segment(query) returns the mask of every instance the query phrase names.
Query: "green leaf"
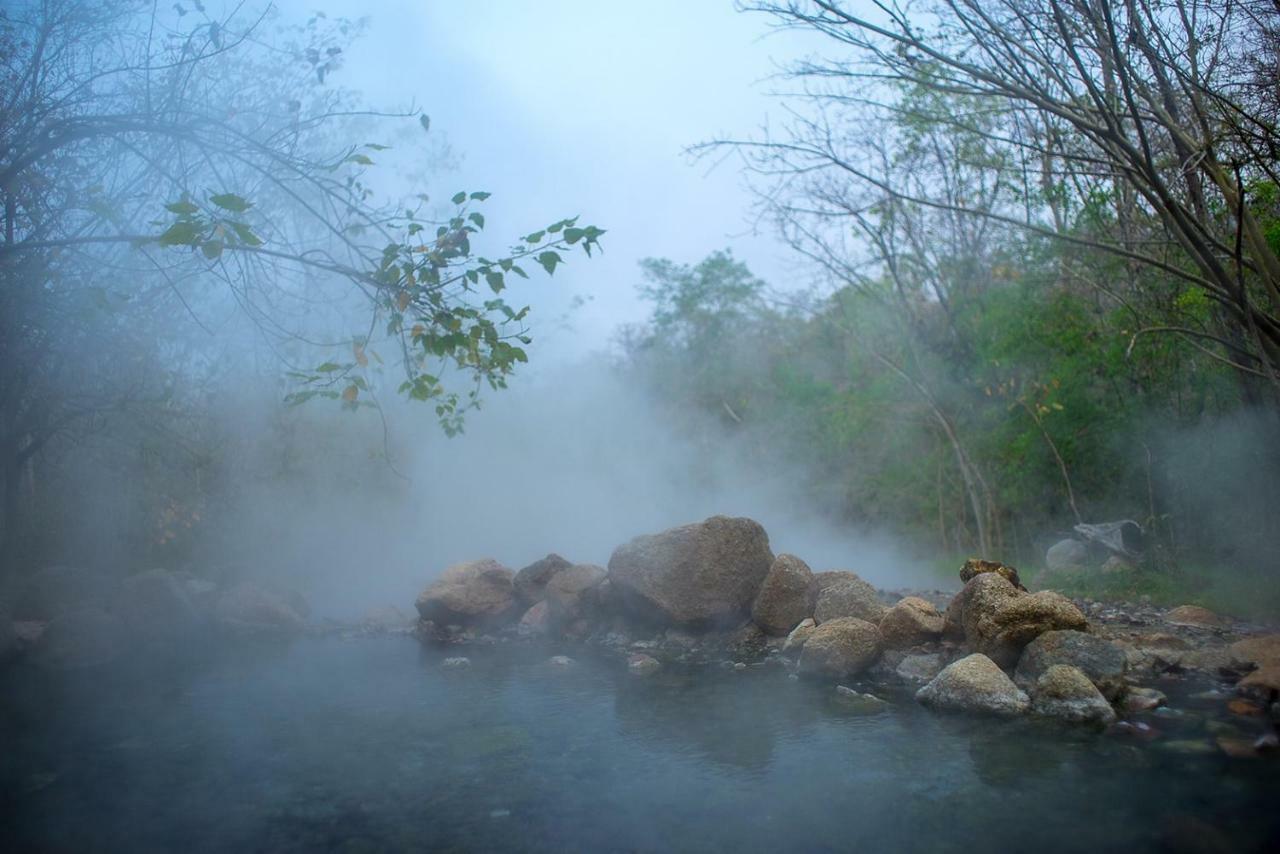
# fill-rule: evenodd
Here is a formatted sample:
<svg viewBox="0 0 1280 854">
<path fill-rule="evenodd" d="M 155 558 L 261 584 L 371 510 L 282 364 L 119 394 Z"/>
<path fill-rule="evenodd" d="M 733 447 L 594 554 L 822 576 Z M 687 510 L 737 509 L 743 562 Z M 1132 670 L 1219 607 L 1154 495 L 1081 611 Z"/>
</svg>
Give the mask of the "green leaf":
<svg viewBox="0 0 1280 854">
<path fill-rule="evenodd" d="M 424 114 L 419 116 L 419 121 L 424 131 L 430 131 L 430 119 L 428 115 Z"/>
<path fill-rule="evenodd" d="M 248 210 L 253 204 L 237 195 L 228 193 L 212 195 L 209 200 L 217 206 L 226 210 L 238 213 L 242 213 Z"/>
<path fill-rule="evenodd" d="M 525 243 L 536 244 L 542 241 L 546 233 L 545 230 L 535 232 L 528 235 L 524 238 Z"/>
<path fill-rule="evenodd" d="M 198 212 L 199 208 L 191 202 L 186 199 L 165 205 L 165 208 L 171 212 L 181 215 L 190 215 Z"/>
<path fill-rule="evenodd" d="M 570 245 L 574 244 L 583 237 L 586 233 L 584 229 L 576 228 L 567 228 L 564 232 L 564 240 Z"/>
<path fill-rule="evenodd" d="M 477 227 L 483 229 L 485 222 L 483 215 L 477 212 L 471 212 L 468 217 L 469 220 L 476 224 Z"/>
<path fill-rule="evenodd" d="M 537 262 L 544 268 L 549 275 L 553 274 L 556 267 L 563 260 L 559 254 L 553 251 L 546 251 L 539 254 L 536 258 Z"/>
<path fill-rule="evenodd" d="M 366 166 L 370 166 L 374 165 L 374 161 L 366 155 L 360 153 L 356 153 L 346 158 L 344 162 L 350 162 Z"/>
<path fill-rule="evenodd" d="M 189 245 L 194 246 L 198 242 L 199 230 L 196 223 L 188 221 L 180 221 L 170 226 L 158 239 L 159 244 L 163 246 Z"/>
<path fill-rule="evenodd" d="M 470 194 L 470 198 L 475 201 L 483 201 L 488 199 L 492 194 L 488 192 L 480 191 L 478 192 L 474 192 Z"/>
<path fill-rule="evenodd" d="M 502 273 L 498 272 L 489 272 L 485 274 L 486 281 L 495 294 L 500 292 L 504 286 L 504 278 Z"/>
<path fill-rule="evenodd" d="M 331 362 L 326 362 L 316 368 L 317 373 L 329 373 L 342 370 L 342 366 L 336 363 L 329 361 Z"/>
<path fill-rule="evenodd" d="M 263 244 L 262 239 L 252 232 L 246 224 L 237 222 L 228 223 L 237 236 L 241 243 L 250 246 L 259 246 Z"/>
<path fill-rule="evenodd" d="M 216 260 L 222 253 L 224 246 L 223 242 L 219 240 L 210 240 L 201 244 L 201 249 L 205 257 L 210 260 Z"/>
<path fill-rule="evenodd" d="M 452 198 L 452 204 L 459 205 L 465 202 L 467 198 L 467 194 L 464 192 L 457 192 Z"/>
</svg>

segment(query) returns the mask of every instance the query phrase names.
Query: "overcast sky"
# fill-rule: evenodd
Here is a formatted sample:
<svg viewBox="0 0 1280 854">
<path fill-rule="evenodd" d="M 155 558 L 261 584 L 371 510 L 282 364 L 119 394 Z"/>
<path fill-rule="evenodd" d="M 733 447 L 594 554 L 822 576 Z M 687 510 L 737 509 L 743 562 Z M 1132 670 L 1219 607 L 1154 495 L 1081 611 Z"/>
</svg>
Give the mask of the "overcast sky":
<svg viewBox="0 0 1280 854">
<path fill-rule="evenodd" d="M 692 163 L 684 148 L 719 135 L 749 135 L 781 110 L 770 75 L 803 50 L 800 35 L 772 32 L 767 17 L 736 12 L 730 0 L 583 3 L 579 0 L 475 0 L 447 2 L 405 0 L 329 7 L 330 13 L 371 16 L 371 30 L 348 58 L 343 79 L 378 104 L 401 105 L 414 100 L 462 159 L 458 171 L 441 177 L 435 195 L 444 197 L 459 189 L 492 191 L 485 208 L 489 232 L 515 237 L 569 214 L 606 229 L 604 257 L 589 261 L 577 255 L 549 281 L 537 275 L 510 299 L 534 305 L 535 336 L 556 355 L 577 354 L 605 346 L 618 324 L 643 319 L 645 308 L 636 298 L 637 260 L 654 255 L 692 264 L 717 248 L 730 247 L 759 275 L 778 285 L 803 283 L 809 275 L 781 245 L 766 222 L 752 234 L 751 196 L 735 161 Z M 572 315 L 570 331 L 554 327 L 576 293 L 592 300 Z"/>
</svg>

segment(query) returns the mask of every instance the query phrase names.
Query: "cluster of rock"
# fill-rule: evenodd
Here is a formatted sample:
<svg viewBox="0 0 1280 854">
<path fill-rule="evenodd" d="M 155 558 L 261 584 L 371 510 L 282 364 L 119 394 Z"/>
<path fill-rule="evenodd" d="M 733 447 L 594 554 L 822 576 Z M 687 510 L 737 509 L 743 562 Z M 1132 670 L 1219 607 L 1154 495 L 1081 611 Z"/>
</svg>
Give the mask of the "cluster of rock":
<svg viewBox="0 0 1280 854">
<path fill-rule="evenodd" d="M 422 634 L 441 641 L 511 634 L 592 640 L 625 649 L 633 673 L 653 673 L 663 656 L 689 662 L 700 652 L 739 667 L 775 660 L 803 675 L 843 682 L 865 676 L 919 685 L 918 700 L 935 708 L 1008 715 L 1029 712 L 1080 721 L 1111 722 L 1126 693 L 1127 656 L 1117 647 L 1090 634 L 1087 616 L 1068 599 L 1051 591 L 1028 592 L 1011 566 L 973 559 L 960 572 L 965 585 L 943 611 L 926 598 L 907 596 L 891 602 L 853 571 L 813 572 L 800 557 L 772 553 L 765 530 L 752 519 L 719 517 L 636 538 L 616 549 L 605 568 L 550 555 L 516 573 L 489 559 L 452 566 L 416 600 Z"/>
<path fill-rule="evenodd" d="M 295 593 L 245 581 L 222 587 L 184 572 L 155 569 L 118 579 L 85 568 L 53 566 L 35 572 L 16 587 L 8 604 L 0 605 L 0 661 L 28 655 L 38 665 L 61 670 L 88 668 L 130 658 L 152 660 L 156 657 L 173 658 L 200 651 L 211 637 L 293 637 L 305 631 L 310 610 L 305 600 Z"/>
</svg>

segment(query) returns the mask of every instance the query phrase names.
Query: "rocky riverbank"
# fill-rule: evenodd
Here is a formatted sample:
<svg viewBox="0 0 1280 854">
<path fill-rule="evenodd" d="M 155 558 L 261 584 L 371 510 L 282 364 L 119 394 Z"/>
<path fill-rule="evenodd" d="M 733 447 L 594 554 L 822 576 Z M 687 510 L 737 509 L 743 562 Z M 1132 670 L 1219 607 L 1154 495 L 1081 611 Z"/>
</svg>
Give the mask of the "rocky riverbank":
<svg viewBox="0 0 1280 854">
<path fill-rule="evenodd" d="M 916 701 L 939 711 L 1009 717 L 1036 716 L 1154 741 L 1184 711 L 1167 707 L 1167 695 L 1195 696 L 1202 716 L 1222 718 L 1195 749 L 1215 749 L 1237 758 L 1273 752 L 1280 713 L 1280 634 L 1190 605 L 1164 610 L 1145 603 L 1105 603 L 1071 599 L 1050 590 L 1027 591 L 1015 569 L 993 561 L 969 560 L 959 571 L 960 591 L 880 591 L 848 570 L 814 572 L 799 556 L 772 553 L 764 528 L 748 518 L 716 517 L 635 539 L 617 548 L 606 567 L 576 564 L 554 553 L 516 572 L 490 559 L 451 566 L 417 598 L 417 634 L 427 643 L 459 646 L 544 639 L 564 645 L 582 644 L 607 650 L 639 678 L 672 666 L 714 665 L 743 670 L 763 666 L 785 668 L 796 678 L 826 680 L 864 701 L 909 692 Z M 448 666 L 465 666 L 466 655 L 450 651 Z"/>
</svg>

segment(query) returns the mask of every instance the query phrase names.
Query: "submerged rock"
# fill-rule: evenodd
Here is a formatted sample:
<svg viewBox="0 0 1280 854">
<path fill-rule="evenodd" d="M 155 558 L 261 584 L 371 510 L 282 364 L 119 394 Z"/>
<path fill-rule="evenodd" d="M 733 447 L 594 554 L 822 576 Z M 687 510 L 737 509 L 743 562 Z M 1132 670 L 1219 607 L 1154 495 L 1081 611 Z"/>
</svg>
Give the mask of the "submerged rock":
<svg viewBox="0 0 1280 854">
<path fill-rule="evenodd" d="M 1056 664 L 1047 668 L 1034 684 L 1031 712 L 1041 716 L 1054 717 L 1073 722 L 1109 725 L 1116 720 L 1115 712 L 1087 675 L 1074 665 Z"/>
<path fill-rule="evenodd" d="M 512 571 L 494 560 L 484 559 L 454 565 L 445 570 L 441 577 L 426 587 L 417 599 L 416 607 L 421 619 L 445 625 L 456 624 L 467 626 L 500 624 L 513 616 L 516 606 Z"/>
<path fill-rule="evenodd" d="M 611 589 L 621 603 L 641 616 L 687 626 L 729 625 L 746 616 L 774 560 L 764 528 L 752 519 L 714 516 L 703 522 L 676 527 L 657 534 L 638 537 L 615 549 L 608 566 Z"/>
<path fill-rule="evenodd" d="M 840 617 L 819 624 L 805 643 L 799 662 L 800 672 L 813 675 L 839 678 L 861 673 L 874 663 L 879 654 L 881 645 L 879 631 L 874 624 L 854 617 Z"/>
<path fill-rule="evenodd" d="M 991 659 L 981 653 L 975 653 L 948 665 L 931 681 L 917 692 L 916 699 L 923 704 L 937 709 L 1004 716 L 1014 716 L 1024 713 L 1030 705 L 1029 699 Z"/>
<path fill-rule="evenodd" d="M 642 653 L 634 653 L 628 657 L 627 667 L 630 674 L 637 676 L 649 676 L 661 669 L 661 665 L 659 661 L 652 656 Z"/>
<path fill-rule="evenodd" d="M 977 574 L 954 599 L 947 611 L 947 621 L 959 624 L 966 642 L 971 648 L 989 657 L 1002 667 L 1013 667 L 1027 644 L 1046 631 L 1069 629 L 1084 630 L 1088 623 L 1082 612 L 1067 598 L 1050 590 L 1031 594 L 1020 591 L 1001 574 L 994 572 Z"/>
<path fill-rule="evenodd" d="M 938 639 L 943 632 L 945 620 L 932 603 L 918 597 L 908 596 L 899 601 L 886 612 L 879 622 L 879 628 L 885 647 L 893 649 L 906 649 Z"/>
<path fill-rule="evenodd" d="M 469 658 L 461 656 L 445 658 L 441 663 L 442 667 L 448 669 L 463 669 L 471 667 L 472 662 Z"/>
<path fill-rule="evenodd" d="M 1115 701 L 1124 693 L 1128 659 L 1124 651 L 1119 645 L 1085 632 L 1074 630 L 1052 630 L 1039 635 L 1025 647 L 1019 659 L 1014 677 L 1016 683 L 1025 688 L 1033 686 L 1048 669 L 1056 665 L 1069 665 L 1080 669 L 1107 698 Z"/>
<path fill-rule="evenodd" d="M 572 566 L 571 562 L 557 554 L 553 553 L 519 570 L 513 578 L 514 591 L 523 604 L 530 605 L 543 599 L 545 589 L 548 583 L 557 573 Z"/>
<path fill-rule="evenodd" d="M 864 693 L 843 685 L 837 685 L 835 691 L 837 700 L 843 710 L 862 715 L 870 715 L 879 714 L 889 709 L 889 703 L 873 694 Z"/>
<path fill-rule="evenodd" d="M 842 578 L 831 583 L 819 592 L 815 606 L 814 617 L 818 624 L 841 618 L 855 618 L 878 624 L 888 610 L 887 606 L 879 601 L 877 592 L 873 586 L 853 573 L 847 573 L 847 577 Z"/>
<path fill-rule="evenodd" d="M 792 555 L 780 554 L 773 562 L 752 605 L 751 613 L 753 621 L 767 634 L 778 636 L 786 635 L 799 623 L 813 615 L 817 596 L 817 590 L 812 571 L 804 561 Z"/>
<path fill-rule="evenodd" d="M 1147 687 L 1132 687 L 1127 690 L 1121 703 L 1121 707 L 1125 714 L 1130 715 L 1150 711 L 1164 705 L 1168 699 L 1165 694 L 1155 689 Z"/>
</svg>

